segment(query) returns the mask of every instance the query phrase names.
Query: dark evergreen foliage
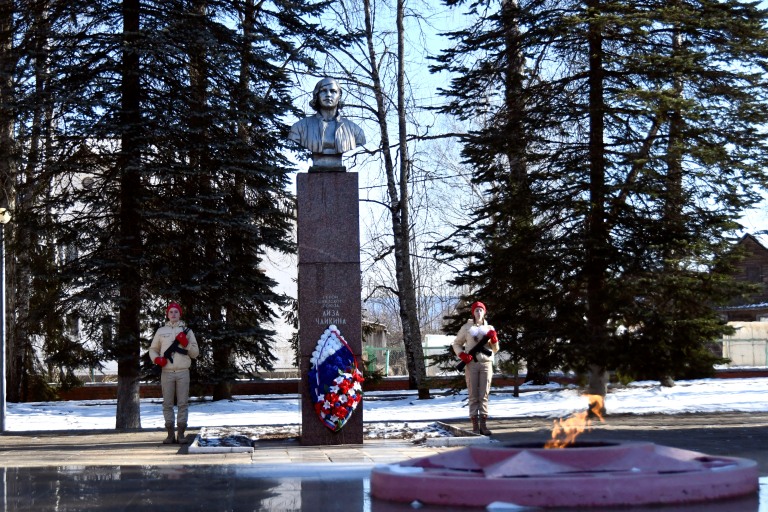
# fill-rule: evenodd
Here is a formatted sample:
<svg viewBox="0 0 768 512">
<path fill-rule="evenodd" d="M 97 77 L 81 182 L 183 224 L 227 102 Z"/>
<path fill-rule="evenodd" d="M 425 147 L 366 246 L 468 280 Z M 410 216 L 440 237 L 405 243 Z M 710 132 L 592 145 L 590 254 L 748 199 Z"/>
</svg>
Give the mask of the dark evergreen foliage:
<svg viewBox="0 0 768 512">
<path fill-rule="evenodd" d="M 139 339 L 145 349 L 170 300 L 180 301 L 201 345 L 201 356 L 195 368 L 197 380 L 225 384 L 236 377 L 257 375 L 260 370 L 272 368 L 272 323 L 287 300 L 274 290 L 275 282 L 264 273 L 263 263 L 267 250 L 285 253 L 295 250 L 290 234 L 295 202 L 288 191 L 291 163 L 285 158 L 287 129 L 282 120 L 291 111 L 291 73 L 313 65 L 311 53 L 339 42 L 334 33 L 308 22 L 327 5 L 321 1 L 170 2 L 138 2 L 138 31 L 123 32 L 123 2 L 50 2 L 50 32 L 46 33 L 45 87 L 24 92 L 27 109 L 18 109 L 19 140 L 34 140 L 25 130 L 50 130 L 44 159 L 32 162 L 30 152 L 23 155 L 33 170 L 29 176 L 16 176 L 18 191 L 28 184 L 36 193 L 33 211 L 45 226 L 44 262 L 34 268 L 32 318 L 44 316 L 63 333 L 65 315 L 76 315 L 82 327 L 83 350 L 75 350 L 46 326 L 44 355 L 69 371 L 113 358 L 129 360 L 138 377 Z M 33 118 L 33 105 L 50 105 L 48 125 Z M 135 307 L 142 324 L 126 330 L 125 316 Z M 126 96 L 138 98 L 137 108 L 126 111 Z M 126 86 L 126 71 L 138 77 L 138 83 Z M 19 71 L 33 74 L 32 60 Z M 126 133 L 130 137 L 132 154 L 126 151 Z M 136 66 L 125 67 L 135 57 Z"/>
<path fill-rule="evenodd" d="M 727 329 L 714 308 L 739 292 L 722 263 L 743 211 L 757 202 L 756 193 L 765 186 L 766 146 L 759 133 L 766 120 L 765 58 L 766 49 L 765 11 L 750 3 L 730 2 L 556 2 L 534 0 L 467 6 L 477 17 L 476 25 L 450 35 L 457 42 L 434 66 L 458 74 L 445 94 L 452 99 L 445 110 L 466 119 L 481 120 L 465 138 L 464 157 L 473 170 L 475 184 L 487 192 L 486 206 L 474 214 L 471 224 L 459 228 L 456 238 L 437 248 L 446 257 L 469 262 L 455 281 L 473 291 L 468 298 L 486 301 L 505 350 L 511 350 L 543 373 L 565 363 L 566 369 L 617 368 L 634 377 L 691 376 L 719 361 L 705 347 Z M 520 53 L 526 57 L 515 99 L 505 94 L 513 83 L 507 74 Z M 523 168 L 509 146 L 525 140 Z"/>
</svg>

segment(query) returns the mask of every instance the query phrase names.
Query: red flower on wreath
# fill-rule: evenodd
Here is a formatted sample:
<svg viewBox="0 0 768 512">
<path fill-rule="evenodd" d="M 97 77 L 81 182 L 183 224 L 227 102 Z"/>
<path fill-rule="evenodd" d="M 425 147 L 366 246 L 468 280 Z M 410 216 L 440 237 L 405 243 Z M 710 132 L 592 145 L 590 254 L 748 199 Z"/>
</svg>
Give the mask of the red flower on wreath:
<svg viewBox="0 0 768 512">
<path fill-rule="evenodd" d="M 350 411 L 345 407 L 340 405 L 340 406 L 335 407 L 332 412 L 333 412 L 333 415 L 340 419 L 344 419 Z"/>
</svg>

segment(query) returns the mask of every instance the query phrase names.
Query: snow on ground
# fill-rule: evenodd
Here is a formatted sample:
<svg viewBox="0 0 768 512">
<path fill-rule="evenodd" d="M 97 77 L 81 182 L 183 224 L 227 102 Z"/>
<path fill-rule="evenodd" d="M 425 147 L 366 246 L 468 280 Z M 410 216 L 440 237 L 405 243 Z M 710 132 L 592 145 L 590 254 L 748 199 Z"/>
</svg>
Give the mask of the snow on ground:
<svg viewBox="0 0 768 512">
<path fill-rule="evenodd" d="M 611 387 L 606 398 L 606 407 L 610 414 L 645 414 L 656 413 L 671 414 L 705 412 L 768 412 L 768 379 L 754 378 L 750 379 L 709 379 L 678 381 L 675 387 L 666 388 L 653 381 L 636 382 L 626 386 Z M 267 395 L 263 396 L 238 396 L 231 400 L 212 402 L 210 398 L 194 399 L 190 406 L 189 424 L 192 428 L 219 426 L 269 426 L 298 425 L 302 422 L 298 395 Z M 111 429 L 115 427 L 116 400 L 111 400 L 8 403 L 6 411 L 6 431 Z M 434 399 L 420 400 L 411 392 L 371 392 L 364 396 L 364 422 L 432 422 L 440 420 L 464 419 L 467 415 L 465 391 L 457 395 L 433 390 Z M 577 387 L 552 384 L 547 386 L 522 386 L 520 396 L 514 397 L 511 388 L 497 388 L 492 391 L 489 414 L 495 418 L 543 417 L 558 418 L 586 409 L 588 401 Z M 142 399 L 141 404 L 141 424 L 143 428 L 162 428 L 163 423 L 161 399 Z"/>
</svg>

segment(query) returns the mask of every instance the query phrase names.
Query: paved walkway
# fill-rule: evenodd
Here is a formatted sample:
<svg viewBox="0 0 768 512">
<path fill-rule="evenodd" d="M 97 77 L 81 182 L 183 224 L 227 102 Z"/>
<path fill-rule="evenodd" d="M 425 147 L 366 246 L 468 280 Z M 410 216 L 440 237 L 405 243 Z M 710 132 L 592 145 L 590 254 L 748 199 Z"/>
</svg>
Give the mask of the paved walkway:
<svg viewBox="0 0 768 512">
<path fill-rule="evenodd" d="M 164 445 L 165 430 L 145 430 L 140 432 L 94 431 L 54 432 L 11 432 L 0 435 L 0 467 L 30 467 L 63 466 L 74 464 L 95 466 L 114 465 L 210 465 L 243 464 L 348 463 L 383 464 L 416 457 L 431 455 L 448 448 L 432 448 L 415 445 L 407 441 L 391 440 L 366 440 L 363 445 L 316 447 L 304 447 L 296 439 L 260 441 L 252 453 L 189 453 L 189 445 Z M 197 433 L 198 429 L 188 429 L 187 442 L 191 442 Z"/>
<path fill-rule="evenodd" d="M 253 453 L 189 453 L 187 445 L 163 445 L 164 430 L 144 430 L 137 432 L 110 431 L 87 431 L 7 432 L 0 435 L 0 467 L 36 467 L 77 465 L 218 465 L 235 464 L 356 463 L 374 465 L 430 455 L 457 448 L 453 446 L 426 446 L 403 440 L 365 440 L 363 445 L 304 447 L 296 439 L 258 441 Z M 751 458 L 758 462 L 762 476 L 768 476 L 768 413 L 718 413 L 713 414 L 661 415 L 628 415 L 608 416 L 604 423 L 594 423 L 592 430 L 578 438 L 584 441 L 646 441 L 710 454 Z M 488 422 L 493 434 L 491 438 L 501 444 L 543 443 L 548 439 L 553 420 L 544 418 L 498 418 Z M 199 430 L 192 428 L 187 431 L 187 441 L 191 442 Z M 458 428 L 469 428 L 468 422 L 452 422 Z"/>
<path fill-rule="evenodd" d="M 91 511 L 108 512 L 229 511 L 233 512 L 287 510 L 299 512 L 349 511 L 372 512 L 412 512 L 411 505 L 370 499 L 368 477 L 372 466 L 440 453 L 456 447 L 432 447 L 401 440 L 366 440 L 361 446 L 303 447 L 296 439 L 259 441 L 253 453 L 189 453 L 187 445 L 163 445 L 164 430 L 146 430 L 138 432 L 95 431 L 49 432 L 7 432 L 0 435 L 0 509 L 4 512 L 78 512 Z M 646 441 L 715 455 L 738 456 L 757 460 L 761 477 L 768 476 L 768 414 L 743 414 L 728 413 L 666 416 L 610 416 L 580 437 L 581 441 Z M 488 423 L 499 446 L 541 444 L 549 438 L 553 420 L 542 418 L 498 418 Z M 654 512 L 762 512 L 759 495 L 749 495 L 733 501 L 691 505 L 686 507 L 654 508 Z M 467 510 L 426 506 L 423 511 L 458 512 Z M 189 429 L 187 440 L 192 441 L 198 430 Z M 624 508 L 600 510 L 604 512 L 625 512 Z M 467 422 L 456 422 L 455 427 L 468 427 Z"/>
</svg>

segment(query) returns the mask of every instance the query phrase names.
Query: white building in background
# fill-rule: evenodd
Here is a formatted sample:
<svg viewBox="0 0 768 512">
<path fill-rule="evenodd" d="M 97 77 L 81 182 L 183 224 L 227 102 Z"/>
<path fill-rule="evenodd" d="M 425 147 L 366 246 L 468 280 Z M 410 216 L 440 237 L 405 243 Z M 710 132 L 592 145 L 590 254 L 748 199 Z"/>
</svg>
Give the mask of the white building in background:
<svg viewBox="0 0 768 512">
<path fill-rule="evenodd" d="M 446 351 L 448 346 L 452 345 L 456 335 L 428 334 L 424 336 L 424 341 L 423 348 L 425 356 L 434 356 L 442 354 Z M 440 370 L 438 366 L 433 364 L 428 364 L 427 369 L 427 376 L 431 377 L 440 375 Z"/>
<path fill-rule="evenodd" d="M 293 378 L 298 377 L 298 370 L 294 363 L 295 354 L 291 346 L 291 340 L 297 330 L 285 320 L 286 310 L 282 309 L 274 309 L 277 316 L 272 327 L 276 332 L 274 337 L 275 341 L 272 348 L 272 353 L 278 359 L 273 363 L 274 371 L 265 373 L 265 376 L 280 378 Z M 265 273 L 277 282 L 275 291 L 295 299 L 297 298 L 297 279 L 298 275 L 297 254 L 290 255 L 268 252 L 263 263 Z"/>
<path fill-rule="evenodd" d="M 722 340 L 722 355 L 732 361 L 727 365 L 732 368 L 739 367 L 768 367 L 768 321 L 751 322 L 733 321 L 727 323 L 737 330 L 732 336 L 724 336 Z"/>
</svg>

